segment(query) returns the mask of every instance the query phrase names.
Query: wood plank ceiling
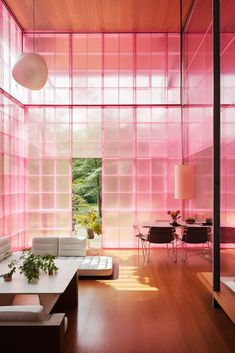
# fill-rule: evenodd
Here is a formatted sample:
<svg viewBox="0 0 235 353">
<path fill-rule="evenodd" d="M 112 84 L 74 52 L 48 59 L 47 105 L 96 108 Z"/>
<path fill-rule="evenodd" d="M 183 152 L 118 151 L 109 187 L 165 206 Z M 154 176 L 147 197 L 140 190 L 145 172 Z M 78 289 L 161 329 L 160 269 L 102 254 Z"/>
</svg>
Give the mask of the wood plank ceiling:
<svg viewBox="0 0 235 353">
<path fill-rule="evenodd" d="M 51 31 L 64 32 L 68 31 L 77 32 L 179 32 L 179 0 L 35 0 L 35 31 Z M 33 30 L 33 0 L 4 0 L 5 3 L 13 14 L 21 26 L 25 31 L 29 31 Z M 183 0 L 183 23 L 187 17 L 189 11 L 193 0 Z"/>
</svg>

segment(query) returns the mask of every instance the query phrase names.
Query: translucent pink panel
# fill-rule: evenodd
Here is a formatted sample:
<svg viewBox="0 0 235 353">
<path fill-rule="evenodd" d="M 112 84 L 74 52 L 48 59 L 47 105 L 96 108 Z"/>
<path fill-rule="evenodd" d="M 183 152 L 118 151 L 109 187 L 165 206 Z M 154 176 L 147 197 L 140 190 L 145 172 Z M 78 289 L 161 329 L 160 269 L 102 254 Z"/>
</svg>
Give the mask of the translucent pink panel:
<svg viewBox="0 0 235 353">
<path fill-rule="evenodd" d="M 12 241 L 13 248 L 23 248 L 27 243 L 25 238 L 26 227 L 25 190 L 27 170 L 26 151 L 27 141 L 25 140 L 24 127 L 24 111 L 21 107 L 9 100 L 1 93 L 0 98 L 1 103 L 0 114 L 0 220 L 1 224 L 0 229 L 0 236 L 8 236 Z"/>
<path fill-rule="evenodd" d="M 71 231 L 71 133 L 71 113 L 69 109 L 61 108 L 48 108 L 46 109 L 40 108 L 26 110 L 25 120 L 29 142 L 29 187 L 28 192 L 29 224 L 28 233 L 30 238 L 34 235 L 36 230 L 40 234 L 49 235 L 53 235 L 55 231 L 62 231 L 68 235 Z M 35 179 L 35 185 L 32 184 Z"/>
<path fill-rule="evenodd" d="M 235 28 L 231 19 L 229 12 L 233 13 L 235 10 L 235 6 L 234 2 L 229 0 L 228 2 L 222 1 L 221 6 L 221 31 L 222 29 L 221 38 L 221 102 L 226 105 L 221 108 L 221 137 L 222 141 L 221 156 L 221 216 L 223 224 L 231 226 L 235 226 L 235 171 L 234 167 L 235 155 L 235 146 L 234 142 L 235 138 L 235 120 L 234 116 L 235 88 L 235 72 L 233 63 L 234 61 L 234 50 Z"/>
<path fill-rule="evenodd" d="M 11 74 L 11 70 L 17 59 L 20 55 L 22 50 L 22 34 L 20 29 L 16 24 L 14 20 L 1 2 L 0 5 L 0 31 L 1 35 L 0 44 L 0 86 L 6 91 L 11 94 L 16 98 L 21 99 L 22 95 L 20 86 L 12 79 Z"/>
<path fill-rule="evenodd" d="M 48 81 L 42 90 L 38 91 L 31 91 L 24 89 L 25 93 L 25 98 L 23 98 L 24 103 L 41 104 L 42 102 L 45 104 L 70 104 L 70 91 L 71 83 L 69 74 L 70 64 L 70 58 L 68 53 L 70 53 L 69 40 L 69 35 L 61 34 L 39 34 L 35 35 L 31 34 L 26 34 L 24 37 L 24 52 L 33 52 L 33 41 L 34 43 L 35 51 L 44 57 L 47 63 L 48 69 Z"/>
<path fill-rule="evenodd" d="M 212 143 L 213 139 L 212 102 L 212 47 L 211 24 L 211 1 L 205 2 L 199 0 L 194 8 L 192 16 L 188 24 L 184 39 L 184 81 L 183 100 L 186 105 L 183 111 L 183 156 L 185 163 L 191 163 L 195 165 L 196 175 L 196 198 L 185 202 L 185 216 L 196 216 L 196 220 L 203 222 L 207 218 L 212 217 Z"/>
<path fill-rule="evenodd" d="M 160 218 L 167 217 L 166 213 L 168 208 L 179 208 L 179 201 L 174 199 L 173 192 L 173 178 L 174 164 L 179 163 L 181 154 L 181 148 L 170 148 L 174 144 L 179 145 L 180 110 L 176 108 L 158 107 L 148 107 L 130 108 L 128 114 L 131 125 L 121 123 L 122 108 L 104 109 L 103 118 L 103 200 L 103 226 L 104 232 L 103 237 L 104 247 L 135 247 L 136 244 L 132 229 L 133 222 Z M 162 154 L 155 148 L 156 144 L 164 146 Z M 128 138 L 129 152 L 126 146 L 126 138 Z M 128 158 L 131 150 L 132 158 Z M 121 222 L 124 217 L 125 221 Z"/>
</svg>

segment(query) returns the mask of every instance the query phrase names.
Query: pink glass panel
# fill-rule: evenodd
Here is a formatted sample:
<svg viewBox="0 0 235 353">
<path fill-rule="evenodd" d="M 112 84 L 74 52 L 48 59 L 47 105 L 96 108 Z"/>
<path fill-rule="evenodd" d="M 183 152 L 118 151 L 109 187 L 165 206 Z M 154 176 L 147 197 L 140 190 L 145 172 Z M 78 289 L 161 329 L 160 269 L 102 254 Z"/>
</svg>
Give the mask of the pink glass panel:
<svg viewBox="0 0 235 353">
<path fill-rule="evenodd" d="M 212 142 L 213 138 L 212 107 L 212 47 L 211 24 L 211 1 L 204 2 L 199 0 L 194 8 L 192 16 L 188 24 L 184 37 L 184 81 L 183 100 L 185 104 L 183 111 L 183 156 L 186 163 L 191 163 L 195 165 L 196 175 L 196 198 L 185 202 L 185 216 L 195 216 L 199 222 L 205 221 L 206 218 L 212 217 Z"/>
<path fill-rule="evenodd" d="M 0 117 L 0 236 L 7 236 L 11 239 L 13 248 L 15 249 L 24 247 L 28 244 L 25 239 L 26 225 L 25 202 L 25 187 L 27 183 L 27 162 L 26 155 L 27 141 L 25 140 L 24 127 L 24 110 L 16 104 L 5 97 L 1 93 L 0 98 L 1 102 Z"/>
<path fill-rule="evenodd" d="M 235 34 L 235 27 L 231 17 L 235 10 L 235 4 L 232 0 L 224 1 L 221 2 L 221 100 L 222 104 L 221 109 L 221 143 L 222 141 L 221 150 L 221 220 L 223 225 L 235 227 L 235 170 L 234 166 L 235 158 L 235 120 L 234 115 L 235 111 L 234 107 L 235 99 L 235 70 L 234 66 Z M 225 267 L 222 271 L 228 271 Z"/>
</svg>

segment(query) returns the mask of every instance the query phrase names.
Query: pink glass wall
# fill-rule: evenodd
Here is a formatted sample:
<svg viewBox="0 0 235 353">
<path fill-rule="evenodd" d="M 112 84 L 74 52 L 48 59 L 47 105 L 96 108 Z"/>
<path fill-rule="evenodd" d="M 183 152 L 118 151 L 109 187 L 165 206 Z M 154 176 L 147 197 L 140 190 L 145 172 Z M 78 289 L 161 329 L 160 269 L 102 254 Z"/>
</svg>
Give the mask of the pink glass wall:
<svg viewBox="0 0 235 353">
<path fill-rule="evenodd" d="M 186 212 L 192 215 L 197 214 L 200 221 L 212 216 L 212 131 L 213 127 L 212 122 L 212 65 L 211 8 L 211 1 L 205 1 L 199 0 L 196 5 L 192 16 L 187 28 L 184 39 L 185 50 L 184 55 L 184 129 L 185 138 L 184 147 L 186 161 L 196 165 L 196 198 L 186 203 Z M 235 174 L 234 161 L 235 153 L 234 104 L 235 100 L 234 59 L 235 46 L 234 41 L 235 26 L 232 18 L 235 8 L 235 2 L 222 0 L 221 3 L 221 226 L 235 226 Z M 222 230 L 221 232 L 221 242 L 226 241 Z M 201 21 L 197 20 L 202 17 Z"/>
<path fill-rule="evenodd" d="M 1 43 L 1 59 L 5 66 L 1 71 L 3 89 L 24 104 L 24 121 L 22 108 L 16 107 L 22 113 L 13 114 L 12 118 L 15 124 L 20 119 L 22 131 L 21 141 L 24 145 L 24 169 L 17 167 L 18 178 L 24 177 L 24 184 L 20 184 L 18 192 L 24 194 L 24 200 L 19 207 L 9 204 L 5 187 L 7 176 L 6 168 L 1 170 L 3 207 L 1 212 L 6 225 L 6 210 L 18 211 L 24 215 L 23 227 L 27 229 L 27 242 L 35 235 L 70 235 L 72 222 L 71 197 L 71 159 L 78 157 L 102 157 L 103 165 L 103 241 L 105 247 L 131 247 L 136 246 L 132 228 L 133 222 L 166 218 L 167 209 L 179 208 L 179 202 L 173 198 L 173 166 L 180 161 L 180 150 L 179 63 L 179 34 L 173 34 L 59 34 L 35 33 L 35 49 L 45 57 L 49 70 L 49 78 L 45 87 L 37 92 L 27 90 L 14 83 L 10 75 L 12 65 L 21 49 L 21 32 L 4 8 L 0 8 L 4 14 L 1 18 L 4 34 Z M 33 44 L 33 34 L 24 33 L 23 52 L 31 52 Z M 8 153 L 5 144 L 1 142 L 2 156 Z M 17 128 L 13 125 L 12 135 L 16 134 Z M 7 114 L 7 108 L 4 104 L 3 115 Z M 9 224 L 13 219 L 11 214 Z M 13 232 L 8 230 L 9 236 Z"/>
<path fill-rule="evenodd" d="M 198 0 L 194 9 L 184 35 L 183 76 L 183 141 L 183 156 L 186 163 L 191 163 L 195 165 L 196 177 L 196 198 L 185 202 L 185 216 L 196 216 L 198 221 L 205 221 L 206 218 L 212 217 L 212 149 L 213 133 L 212 110 L 212 47 L 211 24 L 212 9 L 211 8 L 211 0 L 206 1 Z"/>
<path fill-rule="evenodd" d="M 235 70 L 234 65 L 235 41 L 235 27 L 232 15 L 235 11 L 235 2 L 230 0 L 227 1 L 223 0 L 221 3 L 221 100 L 222 104 L 221 109 L 221 138 L 222 142 L 221 149 L 221 177 L 222 175 L 221 184 L 221 212 L 222 224 L 231 226 L 235 226 L 235 119 L 234 115 L 235 111 L 234 107 L 235 99 Z"/>
<path fill-rule="evenodd" d="M 59 234 L 67 235 L 71 234 L 71 157 L 102 157 L 103 165 L 103 244 L 107 247 L 131 247 L 135 246 L 132 228 L 133 223 L 160 218 L 167 218 L 166 213 L 167 208 L 179 208 L 178 201 L 174 200 L 173 193 L 173 165 L 179 162 L 180 154 L 180 112 L 178 107 L 141 107 L 137 108 L 111 107 L 96 108 L 92 107 L 76 108 L 31 108 L 26 109 L 25 121 L 29 143 L 29 186 L 27 200 L 29 225 L 28 232 L 30 238 L 36 234 L 53 235 Z"/>
<path fill-rule="evenodd" d="M 22 33 L 21 31 L 9 13 L 0 1 L 0 31 L 1 35 L 0 44 L 0 87 L 13 96 L 18 99 L 21 100 L 23 92 L 20 87 L 12 78 L 11 74 L 11 70 L 18 57 L 21 55 L 22 47 Z"/>
<path fill-rule="evenodd" d="M 0 2 L 0 30 L 1 34 L 0 45 L 0 100 L 1 104 L 0 113 L 0 236 L 6 236 L 10 237 L 12 244 L 15 249 L 25 247 L 25 227 L 26 223 L 25 206 L 25 190 L 27 183 L 27 140 L 25 139 L 24 120 L 24 110 L 22 105 L 17 103 L 10 95 L 8 99 L 8 92 L 18 98 L 19 89 L 11 78 L 11 67 L 21 50 L 22 39 L 22 35 L 19 28 Z"/>
<path fill-rule="evenodd" d="M 158 219 L 167 219 L 166 213 L 168 208 L 174 209 L 179 207 L 179 201 L 175 200 L 173 194 L 173 176 L 174 164 L 179 163 L 181 150 L 180 145 L 180 108 L 166 107 L 139 107 L 137 108 L 108 108 L 104 110 L 103 131 L 103 221 L 105 228 L 105 234 L 104 243 L 106 247 L 131 247 L 135 246 L 132 230 L 132 223 Z"/>
<path fill-rule="evenodd" d="M 2 95 L 1 93 L 0 126 L 0 202 L 0 236 L 6 236 L 10 237 L 14 248 L 24 247 L 25 243 L 25 198 L 26 176 L 27 165 L 26 152 L 26 142 L 24 132 L 24 109 Z"/>
<path fill-rule="evenodd" d="M 27 97 L 29 103 L 37 105 L 44 101 L 47 107 L 34 107 L 30 105 L 26 109 L 26 122 L 29 142 L 29 192 L 27 197 L 29 214 L 29 231 L 30 237 L 38 233 L 47 235 L 60 234 L 71 234 L 71 157 L 102 157 L 103 166 L 103 244 L 107 247 L 135 247 L 132 226 L 134 222 L 166 217 L 167 208 L 178 208 L 179 204 L 173 197 L 173 166 L 180 160 L 179 69 L 179 36 L 172 34 L 96 34 L 48 35 L 42 34 L 35 37 L 37 45 L 42 55 L 45 53 L 54 84 L 50 86 L 51 80 L 42 91 Z M 64 60 L 63 49 L 61 52 L 61 40 L 64 46 L 69 45 L 68 60 Z M 32 35 L 25 35 L 25 48 L 32 46 Z M 62 89 L 57 83 L 66 81 Z M 56 44 L 50 46 L 51 37 Z M 57 182 L 64 177 L 64 183 Z"/>
</svg>

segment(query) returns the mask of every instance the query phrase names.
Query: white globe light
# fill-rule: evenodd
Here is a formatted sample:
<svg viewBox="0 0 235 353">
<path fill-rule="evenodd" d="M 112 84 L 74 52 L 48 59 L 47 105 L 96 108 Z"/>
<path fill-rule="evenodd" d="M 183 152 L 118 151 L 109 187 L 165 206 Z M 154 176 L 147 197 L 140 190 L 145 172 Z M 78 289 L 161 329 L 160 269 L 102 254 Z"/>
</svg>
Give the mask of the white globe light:
<svg viewBox="0 0 235 353">
<path fill-rule="evenodd" d="M 42 56 L 38 54 L 34 53 L 24 53 L 19 59 L 14 66 L 12 70 L 12 75 L 15 81 L 22 86 L 31 90 L 39 90 L 44 87 L 47 81 L 48 75 L 48 68 L 46 62 Z"/>
</svg>

